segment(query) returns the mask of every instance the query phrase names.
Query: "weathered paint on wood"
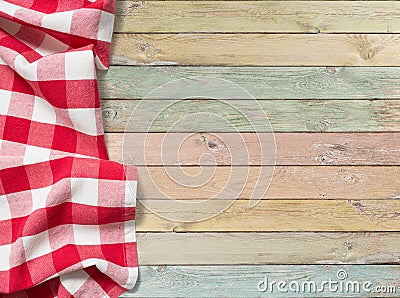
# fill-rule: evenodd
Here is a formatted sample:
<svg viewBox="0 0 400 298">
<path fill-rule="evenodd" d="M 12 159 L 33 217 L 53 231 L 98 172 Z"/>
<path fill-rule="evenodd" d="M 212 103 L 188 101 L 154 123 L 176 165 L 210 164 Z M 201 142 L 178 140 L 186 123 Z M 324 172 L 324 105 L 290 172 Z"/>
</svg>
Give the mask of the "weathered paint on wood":
<svg viewBox="0 0 400 298">
<path fill-rule="evenodd" d="M 210 296 L 221 297 L 257 297 L 256 282 L 266 273 L 285 279 L 319 279 L 334 277 L 339 267 L 329 265 L 275 266 L 231 266 L 245 264 L 397 264 L 393 266 L 345 266 L 350 278 L 371 279 L 380 284 L 399 283 L 400 247 L 399 219 L 400 209 L 400 174 L 399 165 L 400 99 L 400 73 L 400 34 L 378 34 L 399 32 L 399 1 L 236 1 L 234 5 L 228 1 L 119 1 L 112 60 L 115 65 L 106 73 L 100 73 L 100 90 L 103 100 L 106 132 L 123 132 L 133 109 L 140 99 L 156 88 L 175 79 L 197 76 L 219 77 L 240 85 L 254 96 L 267 114 L 276 133 L 278 166 L 268 192 L 256 207 L 248 209 L 248 200 L 261 167 L 249 167 L 250 175 L 239 200 L 223 213 L 209 220 L 193 223 L 171 222 L 138 205 L 137 219 L 139 262 L 142 270 L 138 287 L 126 297 Z M 240 159 L 231 169 L 226 148 L 209 134 L 194 134 L 181 149 L 180 164 L 197 165 L 200 154 L 211 153 L 219 166 L 210 182 L 199 188 L 180 189 L 166 174 L 159 158 L 160 138 L 176 121 L 189 114 L 205 111 L 217 114 L 232 123 L 242 132 L 251 132 L 249 124 L 239 113 L 215 101 L 200 99 L 177 104 L 160 115 L 151 129 L 150 146 L 146 153 L 152 166 L 148 168 L 158 187 L 173 197 L 194 201 L 209 197 L 223 189 L 230 172 L 252 165 L 261 165 L 255 134 L 245 133 L 244 139 L 251 153 L 250 163 Z M 163 216 L 189 212 L 160 197 L 150 179 L 140 166 L 139 197 L 149 199 L 160 209 Z M 141 116 L 143 121 L 134 120 L 128 132 L 143 132 L 152 115 L 166 98 L 151 101 Z M 106 134 L 111 158 L 121 160 L 121 134 Z M 229 133 L 229 127 L 206 121 L 197 131 Z M 194 205 L 191 216 L 215 214 Z M 199 173 L 200 167 L 184 166 L 182 170 L 190 174 Z M 258 122 L 259 112 L 250 108 L 250 120 Z M 223 193 L 230 199 L 236 189 L 230 189 Z M 134 155 L 128 162 L 141 165 Z M 182 90 L 178 91 L 168 99 L 177 99 Z M 202 77 L 206 87 L 213 79 Z M 182 131 L 192 132 L 197 130 L 185 126 Z M 330 33 L 326 34 L 281 34 L 290 33 Z M 192 266 L 213 264 L 230 266 Z M 143 267 L 147 265 L 163 265 L 158 267 Z M 248 99 L 249 108 L 255 103 Z"/>
<path fill-rule="evenodd" d="M 159 200 L 155 201 L 145 200 L 145 204 L 158 214 L 156 215 L 140 205 L 137 212 L 137 230 L 143 232 L 173 232 L 254 232 L 261 231 L 265 232 L 290 231 L 316 231 L 320 232 L 329 231 L 398 231 L 400 227 L 400 200 L 268 200 L 263 200 L 253 208 L 249 208 L 247 200 L 240 200 L 232 201 L 232 206 L 218 215 L 219 202 L 215 202 L 213 206 L 198 203 L 198 201 L 192 202 L 193 207 L 188 210 L 187 205 L 182 202 L 179 204 L 170 200 Z M 175 222 L 165 219 L 182 218 L 200 218 L 200 214 L 205 220 L 191 223 L 185 222 Z"/>
<path fill-rule="evenodd" d="M 276 166 L 273 174 L 272 181 L 263 199 L 330 199 L 360 200 L 375 199 L 400 199 L 400 167 L 390 166 Z M 264 175 L 259 180 L 268 181 L 268 175 L 272 175 L 272 169 L 268 166 L 261 167 L 255 166 L 215 167 L 206 180 L 202 175 L 198 175 L 202 168 L 194 166 L 189 166 L 181 168 L 165 166 L 166 167 L 137 167 L 141 178 L 139 185 L 139 193 L 141 198 L 150 199 L 162 199 L 166 196 L 158 194 L 160 191 L 177 199 L 204 199 L 212 197 L 222 191 L 221 195 L 225 199 L 231 199 L 236 193 L 239 198 L 248 199 L 257 183 L 259 175 Z M 178 185 L 173 178 L 178 177 L 178 173 L 185 173 L 189 175 L 176 179 L 184 185 Z M 186 187 L 191 183 L 202 187 Z M 232 181 L 228 190 L 225 185 L 228 181 Z M 243 174 L 248 172 L 248 177 Z M 155 189 L 155 184 L 160 190 Z M 244 187 L 242 192 L 238 191 Z"/>
<path fill-rule="evenodd" d="M 102 98 L 131 99 L 140 99 L 144 97 L 150 92 L 159 87 L 174 80 L 200 76 L 211 94 L 220 94 L 220 90 L 212 82 L 213 78 L 220 78 L 234 83 L 248 91 L 254 98 L 261 99 L 386 99 L 400 99 L 400 67 L 217 67 L 163 66 L 156 67 L 142 66 L 129 67 L 125 66 L 113 66 L 106 72 L 98 72 L 99 86 Z M 177 92 L 185 93 L 184 85 L 181 85 L 182 90 L 177 90 Z M 178 98 L 173 93 L 171 99 Z"/>
<path fill-rule="evenodd" d="M 396 232 L 392 233 L 368 232 L 340 233 L 310 233 L 300 232 L 293 233 L 286 232 L 282 233 L 138 233 L 137 238 L 139 257 L 139 264 L 144 265 L 209 265 L 252 264 L 256 265 L 269 264 L 372 264 L 400 263 L 400 234 Z"/>
<path fill-rule="evenodd" d="M 268 32 L 291 33 L 362 33 L 366 32 L 383 33 L 391 33 L 400 32 L 400 3 L 396 1 L 375 2 L 353 1 L 328 2 L 324 1 L 305 2 L 301 1 L 148 1 L 144 2 L 138 1 L 119 1 L 117 8 L 117 14 L 115 32 L 169 32 Z"/>
<path fill-rule="evenodd" d="M 355 292 L 350 287 L 350 292 L 345 293 L 346 297 L 360 297 L 361 291 L 363 297 L 397 297 L 400 284 L 400 274 L 399 267 L 395 265 L 258 265 L 194 266 L 166 266 L 161 264 L 157 266 L 140 266 L 138 283 L 133 290 L 123 295 L 122 297 L 194 297 L 236 297 L 240 298 L 247 297 L 299 297 L 300 294 L 289 291 L 285 293 L 279 291 L 275 284 L 272 291 L 262 292 L 258 291 L 258 283 L 267 277 L 271 288 L 271 281 L 278 281 L 294 282 L 300 285 L 307 281 L 314 281 L 318 289 L 322 288 L 322 282 L 331 280 L 339 282 L 338 275 L 347 273 L 347 278 L 343 278 L 344 284 L 350 281 L 358 282 L 361 286 L 366 281 L 372 282 L 371 292 L 366 292 L 361 289 L 359 293 Z M 325 291 L 306 293 L 306 297 L 343 297 L 344 293 L 330 291 L 325 286 Z M 375 286 L 396 286 L 396 292 L 381 294 L 375 293 Z M 287 284 L 285 290 L 289 289 Z"/>
<path fill-rule="evenodd" d="M 112 64 L 117 65 L 223 65 L 231 66 L 235 65 L 242 66 L 246 65 L 263 66 L 324 66 L 328 65 L 339 66 L 396 66 L 400 64 L 400 35 L 396 34 L 205 34 L 189 33 L 187 34 L 118 34 L 114 36 Z"/>
<path fill-rule="evenodd" d="M 145 105 L 130 123 L 127 132 L 220 132 L 255 132 L 251 122 L 263 127 L 265 122 L 262 109 L 268 117 L 274 132 L 363 132 L 400 131 L 400 100 L 267 100 L 259 100 L 257 105 L 254 101 L 232 100 L 228 103 L 217 100 L 202 100 L 162 100 L 164 104 L 172 104 L 166 109 L 162 110 L 160 100 L 148 100 Z M 106 132 L 124 132 L 134 109 L 141 100 L 103 100 L 104 127 Z M 179 129 L 172 129 L 174 123 L 186 116 L 200 112 L 215 115 L 227 121 L 223 123 L 211 121 L 207 118 L 193 126 L 189 121 L 184 125 L 179 125 Z M 244 116 L 243 112 L 246 112 L 247 120 Z M 268 128 L 266 132 L 271 132 Z"/>
<path fill-rule="evenodd" d="M 244 133 L 240 134 L 243 139 L 238 140 L 236 135 L 232 133 L 219 133 L 215 135 L 208 133 L 173 133 L 169 134 L 163 133 L 133 133 L 126 135 L 119 133 L 107 133 L 105 136 L 110 159 L 139 166 L 182 165 L 272 165 L 271 158 L 267 158 L 261 150 L 259 138 L 264 139 L 264 134 Z M 400 133 L 315 133 L 311 134 L 297 133 L 275 133 L 276 147 L 276 165 L 400 165 Z M 246 147 L 249 153 L 241 155 L 237 158 L 231 158 L 231 152 L 241 150 Z M 177 159 L 164 159 L 167 155 L 172 157 L 176 155 Z M 165 138 L 171 140 L 166 143 Z"/>
</svg>

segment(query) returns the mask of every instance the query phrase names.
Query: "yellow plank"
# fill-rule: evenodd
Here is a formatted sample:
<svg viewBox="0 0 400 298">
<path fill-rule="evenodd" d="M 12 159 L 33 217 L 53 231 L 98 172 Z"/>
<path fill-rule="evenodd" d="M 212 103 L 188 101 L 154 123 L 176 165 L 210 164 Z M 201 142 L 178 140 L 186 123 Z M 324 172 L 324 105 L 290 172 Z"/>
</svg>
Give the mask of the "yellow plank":
<svg viewBox="0 0 400 298">
<path fill-rule="evenodd" d="M 393 66 L 400 65 L 400 35 L 391 34 L 279 34 L 115 34 L 113 48 L 113 64 L 120 65 L 246 65 L 273 66 L 324 66 L 328 65 L 341 66 Z"/>
<path fill-rule="evenodd" d="M 277 166 L 267 193 L 261 198 L 266 199 L 351 199 L 357 200 L 376 199 L 400 199 L 400 167 L 384 166 L 373 167 L 369 166 Z M 257 176 L 261 175 L 261 182 L 268 181 L 268 175 L 273 174 L 270 168 L 238 166 L 232 167 L 227 166 L 221 167 L 202 167 L 190 166 L 185 168 L 173 167 L 138 167 L 140 179 L 139 190 L 140 197 L 148 199 L 163 199 L 167 196 L 180 200 L 212 198 L 218 194 L 220 199 L 230 199 L 234 196 L 245 199 L 250 197 L 259 180 Z M 197 187 L 190 187 L 186 185 L 200 185 Z"/>
<path fill-rule="evenodd" d="M 311 3 L 307 1 L 144 1 L 119 1 L 117 8 L 115 32 L 243 32 L 318 33 L 342 33 L 351 32 L 364 33 L 368 32 L 381 33 L 394 33 L 400 31 L 400 1 L 331 1 L 315 1 Z"/>
<path fill-rule="evenodd" d="M 261 150 L 259 138 L 264 139 L 264 133 L 241 133 L 239 140 L 237 134 L 231 133 L 148 133 L 133 133 L 129 134 L 111 133 L 106 133 L 105 137 L 110 158 L 116 161 L 139 165 L 214 165 L 272 165 L 271 159 L 265 158 Z M 298 133 L 275 133 L 276 151 L 276 165 L 400 165 L 400 133 L 394 132 L 392 133 L 314 133 L 310 134 Z M 231 159 L 232 152 L 241 152 L 242 148 L 248 149 L 248 154 L 239 155 L 237 159 Z M 168 160 L 162 157 L 168 156 L 176 156 L 176 159 Z M 124 138 L 130 140 L 124 143 Z M 125 158 L 122 157 L 125 149 Z"/>
<path fill-rule="evenodd" d="M 342 263 L 362 264 L 367 263 L 399 263 L 400 257 L 400 233 L 394 233 L 180 233 L 138 233 L 138 240 L 139 264 L 144 265 L 172 265 L 211 264 L 219 265 L 240 264 L 305 264 Z"/>
<path fill-rule="evenodd" d="M 186 203 L 178 203 L 171 200 L 145 200 L 144 202 L 148 208 L 144 208 L 140 203 L 137 213 L 137 230 L 143 232 L 154 231 L 173 232 L 202 232 L 206 231 L 213 232 L 254 232 L 261 231 L 265 232 L 290 231 L 398 231 L 400 227 L 399 216 L 400 212 L 400 200 L 364 200 L 360 201 L 348 200 L 263 200 L 253 208 L 249 208 L 247 200 L 237 200 L 227 209 L 221 213 L 218 213 L 220 206 L 224 206 L 221 201 L 216 201 L 209 205 L 204 204 L 199 201 L 191 202 L 191 207 Z M 170 221 L 175 220 L 182 220 L 205 219 L 197 222 L 189 222 Z"/>
</svg>

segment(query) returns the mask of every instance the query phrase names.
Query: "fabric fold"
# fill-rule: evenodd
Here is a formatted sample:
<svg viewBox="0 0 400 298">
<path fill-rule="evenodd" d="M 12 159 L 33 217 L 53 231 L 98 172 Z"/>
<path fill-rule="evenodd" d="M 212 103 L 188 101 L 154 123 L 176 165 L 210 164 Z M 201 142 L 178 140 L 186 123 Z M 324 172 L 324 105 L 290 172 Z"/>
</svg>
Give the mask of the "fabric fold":
<svg viewBox="0 0 400 298">
<path fill-rule="evenodd" d="M 135 286 L 138 273 L 135 227 L 137 171 L 135 167 L 114 162 L 109 160 L 105 144 L 100 101 L 96 77 L 96 69 L 107 69 L 109 63 L 110 47 L 114 18 L 115 0 L 61 0 L 55 1 L 33 0 L 0 0 L 0 253 L 0 297 L 116 297 Z"/>
</svg>

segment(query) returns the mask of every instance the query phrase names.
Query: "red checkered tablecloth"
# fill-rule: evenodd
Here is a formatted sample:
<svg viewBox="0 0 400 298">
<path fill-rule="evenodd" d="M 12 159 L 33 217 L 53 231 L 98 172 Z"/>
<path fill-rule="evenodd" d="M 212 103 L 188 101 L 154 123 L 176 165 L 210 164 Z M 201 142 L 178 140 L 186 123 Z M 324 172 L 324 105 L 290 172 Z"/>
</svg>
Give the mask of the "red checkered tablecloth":
<svg viewBox="0 0 400 298">
<path fill-rule="evenodd" d="M 136 168 L 108 160 L 103 131 L 100 102 L 96 78 L 96 69 L 107 69 L 109 58 L 115 6 L 115 0 L 0 0 L 0 297 L 116 297 L 134 286 L 137 278 L 137 258 L 135 232 Z"/>
</svg>

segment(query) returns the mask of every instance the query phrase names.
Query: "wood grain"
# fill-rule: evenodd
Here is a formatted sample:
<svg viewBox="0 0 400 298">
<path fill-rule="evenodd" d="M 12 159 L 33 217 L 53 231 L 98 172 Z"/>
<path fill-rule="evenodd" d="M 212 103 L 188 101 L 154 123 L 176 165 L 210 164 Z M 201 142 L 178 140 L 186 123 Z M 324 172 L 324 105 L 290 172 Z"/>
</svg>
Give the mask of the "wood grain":
<svg viewBox="0 0 400 298">
<path fill-rule="evenodd" d="M 217 216 L 220 206 L 229 207 L 229 203 L 223 206 L 219 200 L 207 205 L 194 201 L 189 211 L 185 203 L 174 202 L 170 200 L 150 200 L 146 199 L 142 201 L 152 212 L 140 205 L 137 212 L 137 231 L 146 232 L 207 232 L 239 232 L 316 231 L 320 232 L 329 231 L 398 231 L 400 227 L 399 215 L 400 211 L 400 202 L 396 200 L 285 200 L 262 200 L 255 208 L 249 208 L 247 200 L 237 200 L 227 209 Z M 196 222 L 174 222 L 166 219 L 186 219 L 184 218 L 198 219 L 196 218 L 209 219 Z"/>
<path fill-rule="evenodd" d="M 128 121 L 140 100 L 106 100 L 102 101 L 103 107 L 104 128 L 106 132 L 192 132 L 254 132 L 254 128 L 251 124 L 261 127 L 265 125 L 264 113 L 266 114 L 274 132 L 367 132 L 400 131 L 400 100 L 266 100 L 252 101 L 230 100 L 229 103 L 217 100 L 197 100 L 148 100 L 141 104 L 140 113 L 136 113 L 131 122 Z M 192 122 L 187 122 L 174 129 L 173 124 L 187 116 L 199 113 L 203 112 L 209 115 L 215 115 L 226 122 L 215 122 L 206 117 L 201 121 L 196 121 L 194 126 Z M 171 104 L 168 108 L 163 110 L 160 105 Z M 260 129 L 256 132 L 271 132 L 270 128 L 265 130 Z"/>
<path fill-rule="evenodd" d="M 221 195 L 228 200 L 233 196 L 245 199 L 249 198 L 253 190 L 260 181 L 269 181 L 271 175 L 273 175 L 267 194 L 261 198 L 266 199 L 355 199 L 398 199 L 400 195 L 400 167 L 392 166 L 302 166 L 277 166 L 273 172 L 270 166 L 258 167 L 241 166 L 231 167 L 212 167 L 208 176 L 198 175 L 208 167 L 185 167 L 181 168 L 165 166 L 166 167 L 138 167 L 140 177 L 139 190 L 140 197 L 148 199 L 164 199 L 166 194 L 178 199 L 202 199 L 211 198 L 222 191 Z M 187 185 L 200 185 L 196 188 L 185 186 Z M 264 175 L 259 180 L 258 175 Z M 181 178 L 180 174 L 187 174 Z M 231 185 L 227 190 L 226 185 Z M 239 193 L 243 186 L 243 191 Z M 163 192 L 161 196 L 159 191 Z"/>
<path fill-rule="evenodd" d="M 98 74 L 107 143 L 111 159 L 139 166 L 138 202 L 136 224 L 140 271 L 138 285 L 123 297 L 278 297 L 283 295 L 257 292 L 257 283 L 264 275 L 279 280 L 328 280 L 335 277 L 338 269 L 346 269 L 350 280 L 369 280 L 378 285 L 398 285 L 400 258 L 400 110 L 400 1 L 178 1 L 119 1 L 118 5 L 110 71 Z M 203 82 L 205 92 L 197 99 L 174 102 L 193 87 L 190 83 L 162 97 L 145 102 L 146 106 L 129 122 L 133 111 L 147 94 L 163 84 L 182 78 Z M 263 111 L 267 115 L 275 134 L 277 166 L 272 176 L 273 156 L 263 156 L 250 123 L 263 124 Z M 215 77 L 227 80 L 244 88 L 254 97 L 235 101 L 236 93 L 226 97 L 228 104 L 208 98 L 205 94 L 218 95 L 227 91 L 212 85 Z M 204 117 L 200 124 L 183 126 L 168 133 L 176 141 L 164 148 L 160 147 L 165 135 L 174 124 L 190 115 L 199 115 L 202 111 L 227 120 L 225 125 Z M 247 205 L 262 170 L 262 181 L 272 180 L 267 192 L 253 209 Z M 191 223 L 167 220 L 180 217 L 209 219 Z M 209 198 L 221 192 L 214 205 L 201 204 L 200 200 Z M 149 123 L 153 121 L 146 145 L 141 147 Z M 313 297 L 334 297 L 332 292 L 307 295 Z M 218 215 L 212 207 L 226 206 L 234 203 Z M 242 141 L 235 139 L 235 129 L 241 132 Z M 244 152 L 231 161 L 231 152 Z M 208 182 L 200 178 L 206 173 L 212 174 Z M 173 103 L 167 110 L 159 111 L 165 103 Z M 271 131 L 260 129 L 257 134 L 270 135 Z M 128 141 L 123 149 L 124 130 Z M 247 119 L 239 108 L 245 108 Z M 363 293 L 365 297 L 380 295 Z M 234 184 L 227 187 L 230 177 Z M 184 187 L 190 183 L 198 187 Z M 183 138 L 185 143 L 176 148 Z M 167 195 L 179 201 L 168 200 Z"/>
<path fill-rule="evenodd" d="M 256 265 L 267 264 L 370 264 L 389 263 L 400 264 L 400 233 L 365 233 L 361 232 L 353 233 L 301 233 L 159 233 L 138 233 L 139 265 L 199 265 L 252 264 Z M 168 249 L 159 249 L 164 244 Z"/>
<path fill-rule="evenodd" d="M 266 32 L 293 33 L 362 33 L 366 32 L 385 33 L 400 33 L 400 3 L 396 1 L 375 2 L 353 1 L 328 2 L 324 1 L 305 2 L 301 1 L 148 1 L 144 2 L 136 1 L 120 1 L 118 5 L 115 32 L 150 32 L 154 33 L 165 32 Z"/>
<path fill-rule="evenodd" d="M 210 133 L 133 133 L 128 136 L 120 133 L 107 133 L 105 136 L 110 158 L 116 161 L 142 166 L 181 165 L 254 165 L 273 165 L 272 161 L 262 153 L 259 138 L 264 139 L 263 134 L 241 133 L 242 140 L 237 140 L 237 136 L 232 133 L 219 133 L 215 135 Z M 275 133 L 276 147 L 276 165 L 400 165 L 400 133 L 315 133 L 311 134 L 297 133 Z M 248 149 L 248 154 L 241 155 L 237 158 L 231 159 L 232 152 L 241 152 L 243 147 Z M 176 159 L 165 159 L 166 154 L 172 157 L 176 155 Z M 165 137 L 171 141 L 166 142 Z"/>
<path fill-rule="evenodd" d="M 374 285 L 395 286 L 399 285 L 399 271 L 397 265 L 249 265 L 191 266 L 169 266 L 161 265 L 157 266 L 139 266 L 139 277 L 137 286 L 131 291 L 121 297 L 192 297 L 195 292 L 197 297 L 267 297 L 282 297 L 282 293 L 275 286 L 273 291 L 259 292 L 257 288 L 258 283 L 266 277 L 271 281 L 278 281 L 296 282 L 301 285 L 306 281 L 313 281 L 318 285 L 330 279 L 338 280 L 337 275 L 339 271 L 346 271 L 348 275 L 348 281 L 358 281 L 361 285 L 366 281 L 371 281 Z M 326 291 L 317 293 L 307 293 L 307 297 L 343 297 L 343 293 Z M 397 293 L 381 294 L 364 292 L 362 297 L 396 297 Z M 284 297 L 299 297 L 298 293 L 289 292 L 284 293 Z M 360 293 L 346 293 L 346 297 L 360 297 Z"/>
<path fill-rule="evenodd" d="M 190 33 L 186 34 L 118 34 L 114 36 L 112 64 L 117 65 L 201 65 L 230 66 L 234 65 L 243 66 L 247 65 L 262 66 L 394 66 L 400 65 L 400 57 L 399 53 L 400 43 L 399 35 L 393 34 L 246 34 L 201 34 Z"/>
<path fill-rule="evenodd" d="M 140 99 L 144 97 L 150 92 L 159 87 L 175 80 L 201 76 L 210 93 L 219 94 L 220 90 L 212 83 L 213 77 L 227 80 L 242 87 L 257 99 L 387 99 L 400 99 L 400 67 L 255 67 L 217 67 L 163 66 L 156 67 L 152 66 L 135 66 L 131 67 L 123 66 L 113 66 L 106 72 L 98 72 L 99 86 L 102 98 L 131 99 Z M 181 85 L 181 92 L 186 92 L 185 86 Z M 175 100 L 176 96 L 168 97 Z"/>
</svg>

